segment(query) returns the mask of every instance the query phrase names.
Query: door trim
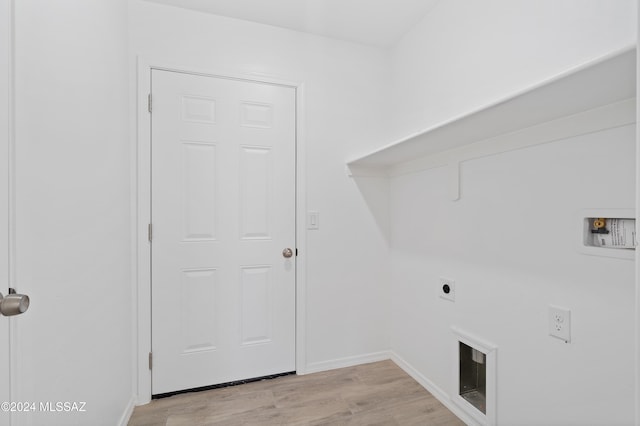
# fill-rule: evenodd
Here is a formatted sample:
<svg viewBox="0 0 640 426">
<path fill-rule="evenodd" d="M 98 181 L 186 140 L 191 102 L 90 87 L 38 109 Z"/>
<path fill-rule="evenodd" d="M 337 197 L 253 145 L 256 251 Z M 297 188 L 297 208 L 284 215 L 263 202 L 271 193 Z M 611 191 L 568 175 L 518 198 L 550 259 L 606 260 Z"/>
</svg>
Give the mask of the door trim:
<svg viewBox="0 0 640 426">
<path fill-rule="evenodd" d="M 148 96 L 151 86 L 151 70 L 159 70 L 285 86 L 293 88 L 296 94 L 296 222 L 296 246 L 299 250 L 296 262 L 296 319 L 295 365 L 298 374 L 306 374 L 306 342 L 305 338 L 306 298 L 306 229 L 304 212 L 306 208 L 306 147 L 304 135 L 304 83 L 286 81 L 230 70 L 223 72 L 175 64 L 159 59 L 137 57 L 136 98 L 135 137 L 136 143 L 132 145 L 131 160 L 132 213 L 132 283 L 132 302 L 133 318 L 137 320 L 133 329 L 134 351 L 132 362 L 134 374 L 134 390 L 137 405 L 147 404 L 151 399 L 151 372 L 148 367 L 148 355 L 151 350 L 151 253 L 147 233 L 151 210 L 151 122 L 148 110 Z"/>
</svg>

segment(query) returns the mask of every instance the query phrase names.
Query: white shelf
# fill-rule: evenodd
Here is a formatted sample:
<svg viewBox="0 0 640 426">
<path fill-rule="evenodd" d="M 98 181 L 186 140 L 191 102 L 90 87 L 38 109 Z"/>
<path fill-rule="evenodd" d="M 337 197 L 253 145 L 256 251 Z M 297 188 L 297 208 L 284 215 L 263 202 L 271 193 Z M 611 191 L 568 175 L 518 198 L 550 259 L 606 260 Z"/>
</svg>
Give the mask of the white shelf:
<svg viewBox="0 0 640 426">
<path fill-rule="evenodd" d="M 351 176 L 392 176 L 459 162 L 468 159 L 538 144 L 635 122 L 636 70 L 636 50 L 633 46 L 598 59 L 489 105 L 396 141 L 383 148 L 346 163 Z"/>
</svg>

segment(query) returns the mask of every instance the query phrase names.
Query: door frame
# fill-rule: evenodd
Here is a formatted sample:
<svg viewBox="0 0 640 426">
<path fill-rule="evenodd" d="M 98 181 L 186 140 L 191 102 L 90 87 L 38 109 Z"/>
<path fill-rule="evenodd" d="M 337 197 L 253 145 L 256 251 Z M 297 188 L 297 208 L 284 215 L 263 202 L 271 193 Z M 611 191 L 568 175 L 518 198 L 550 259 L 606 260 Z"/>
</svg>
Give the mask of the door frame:
<svg viewBox="0 0 640 426">
<path fill-rule="evenodd" d="M 295 124 L 296 144 L 296 187 L 295 240 L 297 251 L 295 280 L 296 302 L 295 366 L 297 374 L 306 374 L 306 342 L 305 338 L 306 298 L 306 227 L 303 213 L 306 208 L 306 148 L 304 134 L 304 83 L 285 81 L 256 74 L 245 73 L 234 70 L 214 70 L 172 63 L 166 60 L 137 57 L 136 96 L 135 119 L 135 137 L 136 143 L 132 145 L 131 161 L 132 213 L 132 280 L 135 284 L 132 288 L 132 304 L 134 324 L 133 337 L 135 350 L 132 362 L 134 374 L 134 390 L 137 405 L 147 404 L 151 399 L 151 371 L 149 367 L 149 353 L 151 349 L 151 249 L 148 239 L 148 227 L 151 211 L 151 122 L 148 110 L 148 95 L 151 89 L 151 70 L 158 70 L 284 86 L 294 88 L 296 96 Z"/>
</svg>

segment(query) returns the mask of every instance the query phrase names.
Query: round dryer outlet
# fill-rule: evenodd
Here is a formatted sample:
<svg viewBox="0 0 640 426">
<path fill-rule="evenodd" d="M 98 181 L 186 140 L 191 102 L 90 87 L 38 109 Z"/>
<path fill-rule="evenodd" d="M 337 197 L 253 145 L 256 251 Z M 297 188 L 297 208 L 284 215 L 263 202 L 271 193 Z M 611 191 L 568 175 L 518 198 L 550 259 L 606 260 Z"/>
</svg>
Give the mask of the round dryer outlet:
<svg viewBox="0 0 640 426">
<path fill-rule="evenodd" d="M 451 301 L 455 301 L 455 281 L 451 279 L 447 278 L 440 277 L 438 291 L 439 296 L 444 299 Z"/>
</svg>

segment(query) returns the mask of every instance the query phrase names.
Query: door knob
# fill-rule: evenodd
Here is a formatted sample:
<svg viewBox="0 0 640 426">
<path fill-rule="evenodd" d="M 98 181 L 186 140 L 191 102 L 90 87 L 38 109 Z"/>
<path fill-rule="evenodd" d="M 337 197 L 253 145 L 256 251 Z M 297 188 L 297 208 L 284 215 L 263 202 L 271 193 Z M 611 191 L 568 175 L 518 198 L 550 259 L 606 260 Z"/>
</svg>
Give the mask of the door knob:
<svg viewBox="0 0 640 426">
<path fill-rule="evenodd" d="M 293 252 L 291 248 L 285 248 L 282 253 L 283 257 L 287 258 L 291 258 L 293 256 Z"/>
<path fill-rule="evenodd" d="M 12 316 L 21 314 L 25 312 L 28 308 L 30 303 L 30 298 L 26 295 L 20 294 L 16 294 L 15 290 L 11 289 L 8 295 L 3 297 L 0 292 L 0 314 L 7 316 Z"/>
</svg>

